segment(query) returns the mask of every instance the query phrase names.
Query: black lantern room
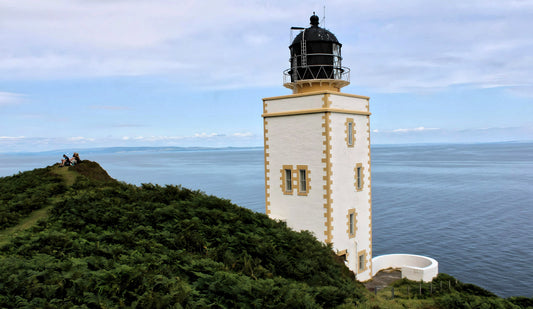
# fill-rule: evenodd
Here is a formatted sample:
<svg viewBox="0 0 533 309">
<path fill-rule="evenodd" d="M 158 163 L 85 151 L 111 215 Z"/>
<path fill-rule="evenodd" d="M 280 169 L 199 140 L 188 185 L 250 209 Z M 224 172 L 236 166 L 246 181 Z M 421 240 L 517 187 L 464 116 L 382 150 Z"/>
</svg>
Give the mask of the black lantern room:
<svg viewBox="0 0 533 309">
<path fill-rule="evenodd" d="M 285 85 L 290 88 L 295 88 L 290 85 L 300 81 L 333 80 L 343 81 L 347 84 L 349 69 L 342 67 L 341 46 L 334 34 L 323 28 L 319 27 L 319 17 L 315 15 L 310 17 L 311 27 L 303 29 L 295 38 L 289 47 L 291 56 L 290 61 L 290 69 L 285 71 Z"/>
</svg>

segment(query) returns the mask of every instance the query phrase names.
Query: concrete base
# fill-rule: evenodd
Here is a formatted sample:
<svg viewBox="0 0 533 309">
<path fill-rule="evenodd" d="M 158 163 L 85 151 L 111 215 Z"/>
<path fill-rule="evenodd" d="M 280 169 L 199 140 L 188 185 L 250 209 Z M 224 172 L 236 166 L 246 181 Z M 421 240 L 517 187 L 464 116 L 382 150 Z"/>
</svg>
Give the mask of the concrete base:
<svg viewBox="0 0 533 309">
<path fill-rule="evenodd" d="M 373 269 L 372 276 L 376 274 L 381 270 L 390 268 L 401 269 L 402 278 L 407 278 L 408 280 L 429 282 L 438 275 L 438 263 L 435 259 L 419 255 L 399 254 L 391 254 L 389 255 L 385 255 L 374 257 L 372 260 Z"/>
</svg>

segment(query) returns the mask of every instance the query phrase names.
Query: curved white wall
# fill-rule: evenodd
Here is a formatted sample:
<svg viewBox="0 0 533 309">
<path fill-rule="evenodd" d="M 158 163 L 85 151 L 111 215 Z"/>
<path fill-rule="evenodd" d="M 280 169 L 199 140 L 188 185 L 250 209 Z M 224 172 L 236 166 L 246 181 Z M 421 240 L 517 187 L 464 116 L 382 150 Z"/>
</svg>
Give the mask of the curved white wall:
<svg viewBox="0 0 533 309">
<path fill-rule="evenodd" d="M 401 268 L 402 278 L 406 278 L 415 281 L 423 280 L 425 282 L 429 282 L 438 275 L 438 263 L 435 259 L 419 255 L 399 254 L 392 254 L 388 255 L 384 255 L 375 257 L 372 259 L 373 271 L 372 276 L 376 275 L 381 270 L 389 268 Z"/>
</svg>

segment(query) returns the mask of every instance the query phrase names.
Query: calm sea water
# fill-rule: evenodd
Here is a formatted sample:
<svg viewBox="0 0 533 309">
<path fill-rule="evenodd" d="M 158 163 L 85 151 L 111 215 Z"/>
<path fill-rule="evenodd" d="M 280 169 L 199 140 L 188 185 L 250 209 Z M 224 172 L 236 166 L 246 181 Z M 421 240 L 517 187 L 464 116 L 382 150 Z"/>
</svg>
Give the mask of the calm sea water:
<svg viewBox="0 0 533 309">
<path fill-rule="evenodd" d="M 431 256 L 439 261 L 439 270 L 452 275 L 463 281 L 479 285 L 501 296 L 533 296 L 533 188 L 533 143 L 501 143 L 497 144 L 400 146 L 372 146 L 373 240 L 374 255 L 394 253 L 407 253 Z M 264 212 L 263 149 L 245 149 L 197 151 L 167 151 L 157 150 L 123 151 L 81 151 L 81 157 L 98 162 L 113 178 L 130 183 L 178 184 L 231 200 L 235 203 L 258 212 Z M 0 176 L 7 176 L 22 171 L 53 164 L 58 161 L 62 153 L 6 155 L 0 153 Z"/>
</svg>

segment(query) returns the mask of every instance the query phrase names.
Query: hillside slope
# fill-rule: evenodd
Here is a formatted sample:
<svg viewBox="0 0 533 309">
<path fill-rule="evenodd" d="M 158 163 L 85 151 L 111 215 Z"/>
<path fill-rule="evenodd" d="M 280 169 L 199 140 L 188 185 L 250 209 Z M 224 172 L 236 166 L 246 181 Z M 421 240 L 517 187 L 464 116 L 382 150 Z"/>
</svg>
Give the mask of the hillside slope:
<svg viewBox="0 0 533 309">
<path fill-rule="evenodd" d="M 336 261 L 330 247 L 323 245 L 308 233 L 297 233 L 290 230 L 282 223 L 272 221 L 264 215 L 233 205 L 228 201 L 177 186 L 162 187 L 154 185 L 133 186 L 105 178 L 85 161 L 77 167 L 75 182 L 69 187 L 48 172 L 55 167 L 27 172 L 22 176 L 2 179 L 4 185 L 16 187 L 21 177 L 42 183 L 36 188 L 57 186 L 62 189 L 42 199 L 43 205 L 52 205 L 50 216 L 15 238 L 0 249 L 0 307 L 68 307 L 77 306 L 100 307 L 209 307 L 214 304 L 228 308 L 249 306 L 279 308 L 307 307 L 312 308 L 331 307 L 358 302 L 366 292 L 341 263 Z M 17 197 L 4 193 L 9 203 Z M 32 194 L 22 190 L 18 194 L 28 197 Z"/>
</svg>

